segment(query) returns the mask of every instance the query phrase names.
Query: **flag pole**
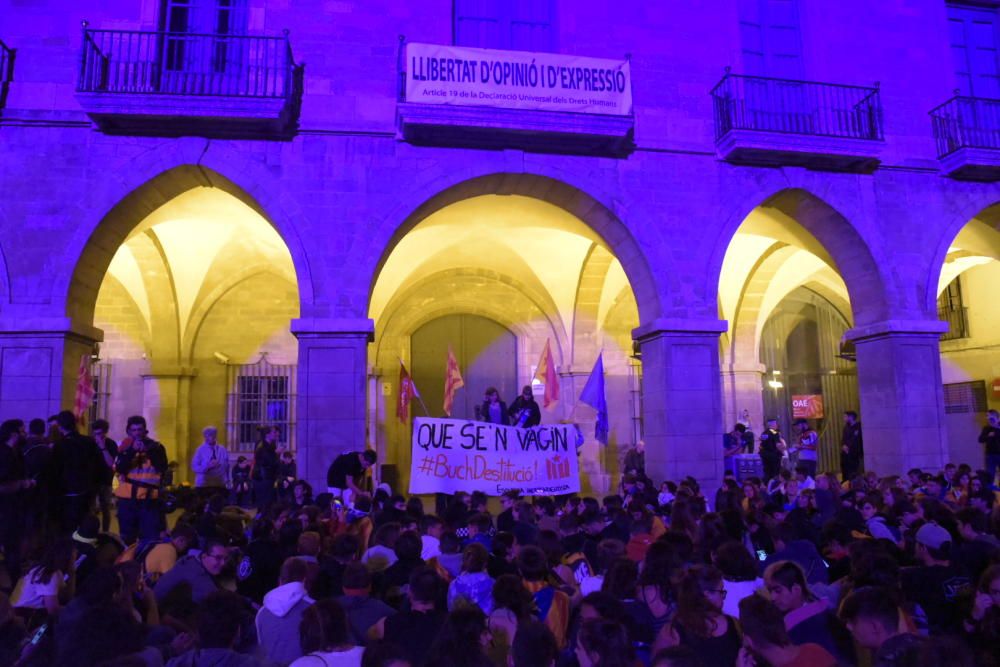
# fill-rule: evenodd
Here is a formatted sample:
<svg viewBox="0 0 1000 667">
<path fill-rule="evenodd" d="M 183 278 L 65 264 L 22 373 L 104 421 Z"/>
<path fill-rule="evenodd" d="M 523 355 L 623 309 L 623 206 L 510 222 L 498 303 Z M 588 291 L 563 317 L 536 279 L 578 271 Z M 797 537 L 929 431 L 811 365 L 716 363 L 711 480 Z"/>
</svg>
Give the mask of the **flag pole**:
<svg viewBox="0 0 1000 667">
<path fill-rule="evenodd" d="M 424 412 L 426 417 L 431 417 L 431 416 L 419 392 L 416 392 L 415 395 Z M 405 364 L 399 355 L 396 356 L 398 360 L 401 365 L 405 370 Z M 412 375 L 410 375 L 411 381 L 412 383 Z"/>
</svg>

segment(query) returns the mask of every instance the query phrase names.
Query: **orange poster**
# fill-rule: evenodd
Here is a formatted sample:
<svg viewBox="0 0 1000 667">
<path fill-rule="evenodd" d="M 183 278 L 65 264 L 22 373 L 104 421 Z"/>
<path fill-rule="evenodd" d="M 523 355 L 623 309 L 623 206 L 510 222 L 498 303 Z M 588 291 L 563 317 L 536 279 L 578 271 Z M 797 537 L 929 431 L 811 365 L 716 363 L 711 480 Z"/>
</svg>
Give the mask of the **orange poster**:
<svg viewBox="0 0 1000 667">
<path fill-rule="evenodd" d="M 792 395 L 793 411 L 793 418 L 818 419 L 824 417 L 824 411 L 823 396 L 819 394 L 812 394 L 808 395 Z"/>
</svg>

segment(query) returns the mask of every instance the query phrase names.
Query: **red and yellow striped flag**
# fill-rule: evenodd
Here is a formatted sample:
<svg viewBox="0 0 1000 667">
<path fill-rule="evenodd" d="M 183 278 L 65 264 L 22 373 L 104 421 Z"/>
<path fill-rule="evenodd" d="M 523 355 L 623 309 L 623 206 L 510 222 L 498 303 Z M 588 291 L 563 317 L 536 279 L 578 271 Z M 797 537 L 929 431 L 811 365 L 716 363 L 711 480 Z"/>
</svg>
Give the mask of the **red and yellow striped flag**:
<svg viewBox="0 0 1000 667">
<path fill-rule="evenodd" d="M 559 400 L 559 381 L 550 345 L 550 339 L 547 339 L 538 364 L 534 378 L 538 380 L 544 384 L 543 407 L 547 408 Z"/>
<path fill-rule="evenodd" d="M 455 394 L 459 388 L 464 387 L 464 381 L 461 374 L 457 360 L 450 345 L 449 344 L 448 351 L 443 406 L 444 414 L 450 417 Z"/>
<path fill-rule="evenodd" d="M 74 411 L 78 419 L 79 425 L 81 432 L 85 430 L 89 413 L 94 397 L 94 390 L 93 379 L 91 373 L 91 357 L 88 353 L 81 357 L 78 373 L 75 396 Z"/>
</svg>

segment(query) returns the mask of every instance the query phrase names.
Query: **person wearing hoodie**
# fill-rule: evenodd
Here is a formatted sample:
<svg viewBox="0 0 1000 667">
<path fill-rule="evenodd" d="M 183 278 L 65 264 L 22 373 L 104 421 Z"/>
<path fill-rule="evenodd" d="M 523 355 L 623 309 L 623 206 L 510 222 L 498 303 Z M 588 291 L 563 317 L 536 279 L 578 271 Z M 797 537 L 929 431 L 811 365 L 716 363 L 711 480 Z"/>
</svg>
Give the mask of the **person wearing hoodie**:
<svg viewBox="0 0 1000 667">
<path fill-rule="evenodd" d="M 279 586 L 266 594 L 263 599 L 263 605 L 257 614 L 255 622 L 259 646 L 269 660 L 282 665 L 287 665 L 303 655 L 298 636 L 299 627 L 304 613 L 315 601 L 307 595 L 305 583 L 308 572 L 307 563 L 300 558 L 293 557 L 285 560 L 282 566 L 279 581 Z"/>
<path fill-rule="evenodd" d="M 243 624 L 247 619 L 247 603 L 235 593 L 219 590 L 207 596 L 197 610 L 196 619 L 198 646 L 169 661 L 166 667 L 266 667 L 267 663 L 261 661 L 254 657 L 238 653 L 235 649 L 241 638 Z"/>
</svg>

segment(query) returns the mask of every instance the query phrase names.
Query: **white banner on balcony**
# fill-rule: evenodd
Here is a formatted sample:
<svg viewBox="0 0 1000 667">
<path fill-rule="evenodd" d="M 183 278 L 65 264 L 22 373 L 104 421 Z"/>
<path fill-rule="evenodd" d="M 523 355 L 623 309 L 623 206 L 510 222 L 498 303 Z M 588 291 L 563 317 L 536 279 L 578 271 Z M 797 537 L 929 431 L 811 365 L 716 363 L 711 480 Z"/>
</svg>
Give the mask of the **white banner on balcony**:
<svg viewBox="0 0 1000 667">
<path fill-rule="evenodd" d="M 411 103 L 468 106 L 481 106 L 529 110 L 555 111 L 624 116 L 632 114 L 632 97 L 629 62 L 554 54 L 496 50 L 416 43 L 408 43 L 406 47 L 405 100 Z"/>
</svg>

